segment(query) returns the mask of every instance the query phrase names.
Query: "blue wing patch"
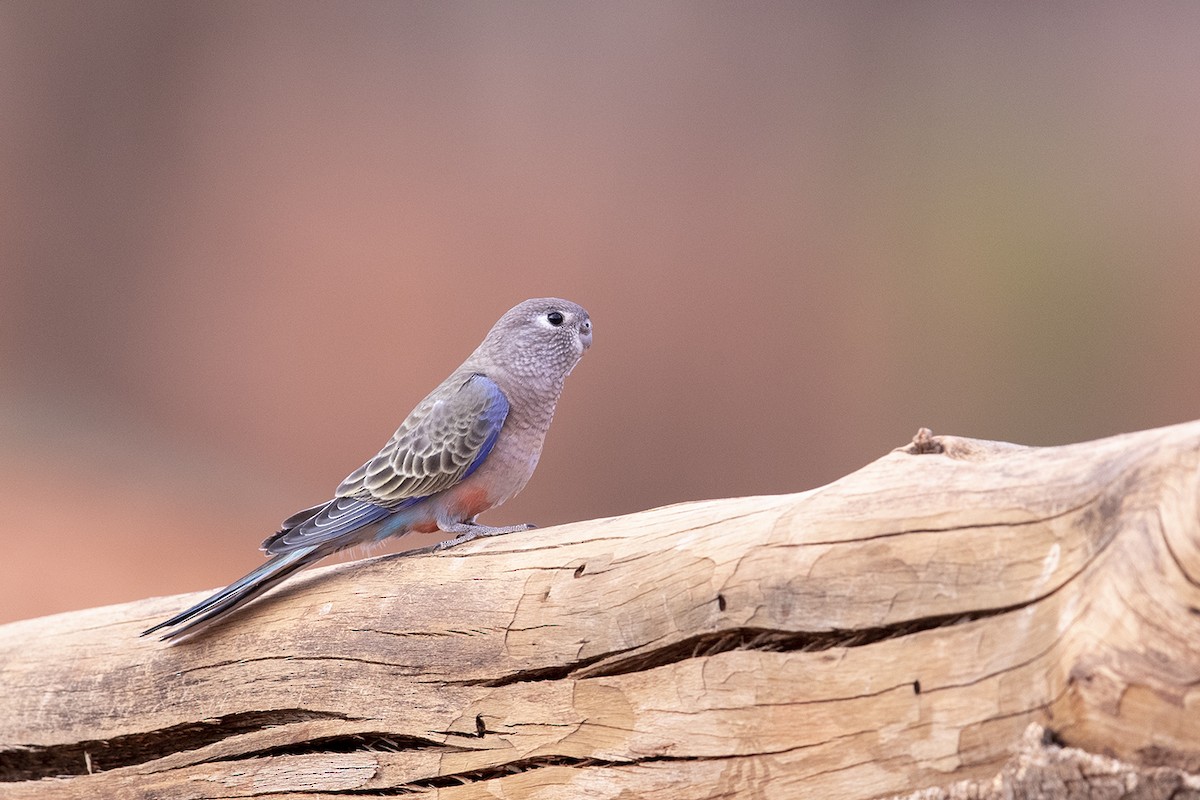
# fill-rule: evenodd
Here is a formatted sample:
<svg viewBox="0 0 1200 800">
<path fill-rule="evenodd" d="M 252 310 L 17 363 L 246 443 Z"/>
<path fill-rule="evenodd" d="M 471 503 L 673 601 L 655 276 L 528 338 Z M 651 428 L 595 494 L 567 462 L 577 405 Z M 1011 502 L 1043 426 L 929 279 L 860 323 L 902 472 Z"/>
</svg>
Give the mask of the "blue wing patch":
<svg viewBox="0 0 1200 800">
<path fill-rule="evenodd" d="M 489 428 L 488 434 L 477 455 L 468 467 L 459 480 L 469 477 L 486 459 L 491 452 L 497 440 L 510 408 L 509 402 L 497 384 L 487 377 L 477 373 L 471 380 L 478 380 L 486 386 L 489 396 L 489 404 L 481 416 Z"/>
</svg>

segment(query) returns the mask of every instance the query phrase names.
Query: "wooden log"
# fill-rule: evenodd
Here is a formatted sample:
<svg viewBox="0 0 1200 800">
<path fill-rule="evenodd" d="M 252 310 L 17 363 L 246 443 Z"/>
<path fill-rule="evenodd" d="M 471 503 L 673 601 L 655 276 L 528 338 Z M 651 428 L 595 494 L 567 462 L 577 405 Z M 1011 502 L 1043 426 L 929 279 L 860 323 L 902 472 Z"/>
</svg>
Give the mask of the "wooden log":
<svg viewBox="0 0 1200 800">
<path fill-rule="evenodd" d="M 918 796 L 1013 796 L 1015 773 L 1028 777 L 1030 738 L 1124 760 L 1144 788 L 1173 781 L 1180 798 L 1200 786 L 1200 617 L 1200 427 L 1198 422 L 1063 447 L 1033 448 L 927 434 L 831 485 L 798 494 L 698 502 L 479 541 L 443 553 L 382 557 L 310 571 L 290 581 L 219 626 L 174 646 L 136 636 L 143 628 L 200 598 L 201 594 L 148 600 L 0 626 L 0 796 L 7 798 L 316 798 L 411 794 L 445 798 L 586 798 L 878 797 L 936 788 Z"/>
</svg>

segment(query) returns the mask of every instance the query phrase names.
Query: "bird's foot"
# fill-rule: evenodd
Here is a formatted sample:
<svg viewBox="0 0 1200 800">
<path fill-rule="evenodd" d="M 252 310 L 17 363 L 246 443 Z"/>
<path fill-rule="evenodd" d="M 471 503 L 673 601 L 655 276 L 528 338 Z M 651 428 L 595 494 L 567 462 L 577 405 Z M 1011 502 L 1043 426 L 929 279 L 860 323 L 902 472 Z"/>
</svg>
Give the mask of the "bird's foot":
<svg viewBox="0 0 1200 800">
<path fill-rule="evenodd" d="M 441 529 L 446 532 L 459 534 L 455 538 L 441 542 L 434 547 L 435 552 L 445 550 L 476 539 L 481 538 L 529 530 L 535 528 L 535 525 L 529 523 L 511 526 L 495 527 L 464 523 L 456 523 L 443 526 Z"/>
</svg>

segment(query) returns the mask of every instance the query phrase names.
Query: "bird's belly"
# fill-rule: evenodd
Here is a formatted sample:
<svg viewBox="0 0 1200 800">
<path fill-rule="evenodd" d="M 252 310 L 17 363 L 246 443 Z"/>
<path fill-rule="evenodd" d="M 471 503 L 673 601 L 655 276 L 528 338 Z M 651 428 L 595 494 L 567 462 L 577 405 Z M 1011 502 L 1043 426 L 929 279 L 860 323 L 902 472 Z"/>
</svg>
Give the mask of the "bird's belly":
<svg viewBox="0 0 1200 800">
<path fill-rule="evenodd" d="M 454 507 L 466 519 L 503 503 L 521 491 L 529 480 L 536 466 L 540 452 L 540 447 L 532 451 L 527 447 L 502 447 L 498 445 L 483 464 L 469 477 L 452 490 Z"/>
<path fill-rule="evenodd" d="M 498 504 L 491 496 L 486 487 L 482 485 L 464 485 L 452 490 L 447 498 L 446 508 L 451 512 L 451 516 L 458 519 L 470 519 Z"/>
<path fill-rule="evenodd" d="M 422 533 L 431 533 L 442 529 L 438 522 L 460 522 L 468 520 L 498 504 L 493 498 L 486 485 L 475 483 L 474 476 L 453 487 L 420 502 L 410 509 L 398 513 L 406 517 L 405 527 L 407 531 Z"/>
</svg>

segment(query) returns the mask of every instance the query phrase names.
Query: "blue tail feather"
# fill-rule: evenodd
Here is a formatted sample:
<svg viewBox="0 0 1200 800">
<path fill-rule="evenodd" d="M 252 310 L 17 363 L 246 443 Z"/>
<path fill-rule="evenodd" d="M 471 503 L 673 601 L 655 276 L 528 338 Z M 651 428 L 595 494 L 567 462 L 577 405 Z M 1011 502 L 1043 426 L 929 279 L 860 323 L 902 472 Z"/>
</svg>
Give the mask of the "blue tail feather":
<svg viewBox="0 0 1200 800">
<path fill-rule="evenodd" d="M 173 639 L 202 624 L 212 621 L 245 602 L 263 593 L 299 569 L 324 556 L 327 552 L 317 552 L 319 547 L 302 548 L 278 555 L 230 585 L 182 612 L 144 631 L 141 635 L 145 636 L 162 629 L 183 625 L 163 636 L 163 640 Z"/>
</svg>

